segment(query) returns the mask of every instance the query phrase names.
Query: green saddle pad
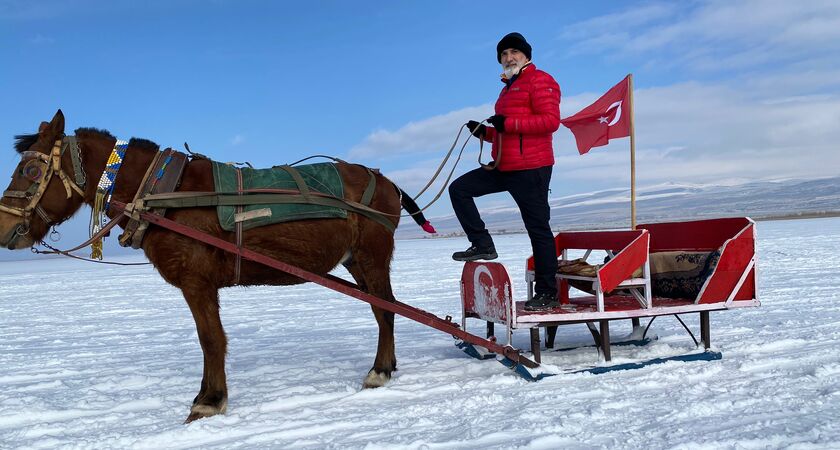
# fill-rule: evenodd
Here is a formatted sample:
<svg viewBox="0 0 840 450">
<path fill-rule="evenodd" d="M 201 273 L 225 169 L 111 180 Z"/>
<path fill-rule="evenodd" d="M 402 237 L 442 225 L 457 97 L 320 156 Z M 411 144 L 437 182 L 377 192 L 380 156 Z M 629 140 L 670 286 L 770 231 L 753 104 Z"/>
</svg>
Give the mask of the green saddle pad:
<svg viewBox="0 0 840 450">
<path fill-rule="evenodd" d="M 244 230 L 275 223 L 314 218 L 347 218 L 347 210 L 340 208 L 317 205 L 292 203 L 293 204 L 245 205 L 242 212 L 263 210 L 242 222 Z M 294 166 L 310 190 L 340 198 L 344 198 L 342 178 L 333 163 L 319 163 L 307 165 Z M 286 170 L 276 167 L 268 169 L 241 168 L 243 185 L 243 189 L 253 189 L 264 188 L 298 190 L 296 182 Z M 237 193 L 237 180 L 236 169 L 228 164 L 213 162 L 214 183 L 216 192 Z M 218 206 L 217 210 L 220 224 L 225 231 L 235 230 L 235 220 L 236 206 Z"/>
</svg>

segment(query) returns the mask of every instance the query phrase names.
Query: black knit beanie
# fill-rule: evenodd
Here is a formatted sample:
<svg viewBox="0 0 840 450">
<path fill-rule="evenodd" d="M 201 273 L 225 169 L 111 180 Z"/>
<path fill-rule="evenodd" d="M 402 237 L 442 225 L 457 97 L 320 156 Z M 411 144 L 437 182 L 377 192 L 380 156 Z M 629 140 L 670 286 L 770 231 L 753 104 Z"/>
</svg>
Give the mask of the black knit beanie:
<svg viewBox="0 0 840 450">
<path fill-rule="evenodd" d="M 505 49 L 513 48 L 518 50 L 525 54 L 525 56 L 531 61 L 532 51 L 531 46 L 519 32 L 512 32 L 502 38 L 497 45 L 497 59 L 500 64 L 501 62 L 501 54 Z"/>
</svg>

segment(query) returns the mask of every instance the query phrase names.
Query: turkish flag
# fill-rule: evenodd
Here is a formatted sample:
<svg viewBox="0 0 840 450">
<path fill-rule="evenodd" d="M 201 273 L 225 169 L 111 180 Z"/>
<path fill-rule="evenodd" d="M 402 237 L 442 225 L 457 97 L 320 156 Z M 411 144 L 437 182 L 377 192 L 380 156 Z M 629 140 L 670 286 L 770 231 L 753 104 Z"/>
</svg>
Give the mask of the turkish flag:
<svg viewBox="0 0 840 450">
<path fill-rule="evenodd" d="M 630 125 L 631 108 L 629 83 L 630 74 L 613 87 L 605 94 L 592 104 L 574 115 L 561 120 L 562 124 L 571 130 L 575 137 L 580 155 L 582 155 L 590 151 L 592 147 L 596 147 L 606 145 L 610 139 L 630 136 Z"/>
</svg>

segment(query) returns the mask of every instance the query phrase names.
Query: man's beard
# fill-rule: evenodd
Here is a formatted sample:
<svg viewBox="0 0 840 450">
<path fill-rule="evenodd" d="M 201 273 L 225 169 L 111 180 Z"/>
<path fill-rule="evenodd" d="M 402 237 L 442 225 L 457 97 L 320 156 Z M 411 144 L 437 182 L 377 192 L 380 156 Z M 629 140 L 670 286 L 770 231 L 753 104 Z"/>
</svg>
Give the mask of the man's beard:
<svg viewBox="0 0 840 450">
<path fill-rule="evenodd" d="M 516 63 L 514 63 L 509 66 L 504 68 L 504 75 L 506 79 L 511 79 L 512 77 L 517 75 L 520 71 L 522 67 L 522 66 Z"/>
</svg>

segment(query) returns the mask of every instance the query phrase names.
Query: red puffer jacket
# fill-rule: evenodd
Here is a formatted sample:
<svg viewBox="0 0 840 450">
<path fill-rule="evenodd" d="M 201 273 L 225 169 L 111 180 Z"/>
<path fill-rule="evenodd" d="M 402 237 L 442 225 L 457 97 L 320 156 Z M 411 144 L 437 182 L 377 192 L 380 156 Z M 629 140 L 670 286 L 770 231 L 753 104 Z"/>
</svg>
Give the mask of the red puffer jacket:
<svg viewBox="0 0 840 450">
<path fill-rule="evenodd" d="M 496 155 L 501 144 L 502 154 L 498 167 L 500 171 L 508 171 L 530 169 L 553 165 L 554 161 L 552 139 L 552 135 L 560 126 L 560 90 L 558 84 L 548 73 L 538 70 L 532 63 L 522 69 L 518 77 L 513 78 L 513 82 L 503 88 L 495 105 L 495 113 L 506 116 L 504 124 L 505 132 L 499 133 L 492 127 L 488 127 L 485 140 L 493 143 L 492 155 Z"/>
</svg>

